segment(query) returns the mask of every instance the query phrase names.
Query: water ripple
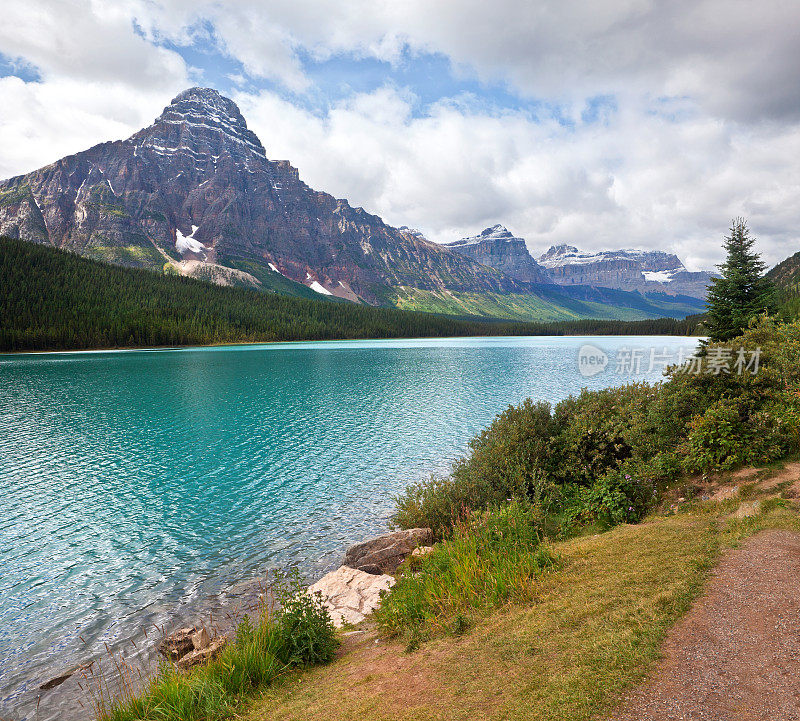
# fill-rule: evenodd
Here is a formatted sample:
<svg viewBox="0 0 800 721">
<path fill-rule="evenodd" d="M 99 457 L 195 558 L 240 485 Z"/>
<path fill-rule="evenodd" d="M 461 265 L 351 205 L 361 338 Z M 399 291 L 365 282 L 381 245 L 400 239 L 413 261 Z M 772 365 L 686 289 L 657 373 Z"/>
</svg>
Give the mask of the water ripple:
<svg viewBox="0 0 800 721">
<path fill-rule="evenodd" d="M 504 408 L 529 396 L 554 402 L 586 385 L 597 387 L 618 381 L 614 375 L 585 380 L 576 373 L 577 338 L 492 339 L 310 343 L 151 352 L 59 354 L 4 357 L 0 366 L 0 716 L 34 717 L 36 687 L 60 670 L 78 663 L 110 643 L 136 636 L 144 625 L 169 623 L 171 613 L 195 614 L 214 593 L 292 561 L 312 575 L 337 562 L 344 546 L 384 528 L 394 495 L 410 482 L 447 469 L 472 436 Z M 642 343 L 642 339 L 592 339 L 607 350 Z M 687 339 L 658 339 L 657 347 L 687 345 Z M 47 696 L 36 718 L 47 718 Z"/>
</svg>

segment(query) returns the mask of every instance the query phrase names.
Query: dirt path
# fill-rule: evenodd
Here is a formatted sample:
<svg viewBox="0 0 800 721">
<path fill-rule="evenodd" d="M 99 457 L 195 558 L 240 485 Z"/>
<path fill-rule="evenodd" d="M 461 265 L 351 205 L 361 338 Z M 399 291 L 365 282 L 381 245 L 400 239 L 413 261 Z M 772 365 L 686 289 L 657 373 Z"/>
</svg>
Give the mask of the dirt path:
<svg viewBox="0 0 800 721">
<path fill-rule="evenodd" d="M 800 718 L 800 534 L 786 531 L 765 531 L 745 542 L 742 547 L 728 553 L 718 566 L 703 595 L 679 624 L 670 632 L 664 647 L 665 656 L 646 683 L 632 694 L 611 718 L 617 721 L 729 721 L 791 721 Z"/>
</svg>

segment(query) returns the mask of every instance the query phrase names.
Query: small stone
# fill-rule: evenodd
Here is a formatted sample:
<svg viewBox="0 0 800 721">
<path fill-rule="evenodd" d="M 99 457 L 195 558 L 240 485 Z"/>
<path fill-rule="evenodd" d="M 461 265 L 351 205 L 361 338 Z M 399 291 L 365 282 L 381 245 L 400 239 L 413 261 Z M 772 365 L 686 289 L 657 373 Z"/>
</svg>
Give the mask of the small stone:
<svg viewBox="0 0 800 721">
<path fill-rule="evenodd" d="M 212 642 L 207 646 L 199 650 L 194 650 L 184 656 L 176 662 L 176 667 L 180 670 L 185 671 L 197 666 L 208 662 L 218 657 L 229 641 L 226 637 L 220 637 Z"/>
<path fill-rule="evenodd" d="M 412 557 L 422 557 L 429 554 L 434 550 L 433 546 L 421 546 L 414 549 L 412 553 Z"/>
<path fill-rule="evenodd" d="M 199 630 L 195 627 L 184 627 L 175 631 L 163 639 L 158 647 L 158 651 L 168 659 L 174 661 L 183 657 L 194 649 L 192 638 L 194 634 Z"/>
</svg>

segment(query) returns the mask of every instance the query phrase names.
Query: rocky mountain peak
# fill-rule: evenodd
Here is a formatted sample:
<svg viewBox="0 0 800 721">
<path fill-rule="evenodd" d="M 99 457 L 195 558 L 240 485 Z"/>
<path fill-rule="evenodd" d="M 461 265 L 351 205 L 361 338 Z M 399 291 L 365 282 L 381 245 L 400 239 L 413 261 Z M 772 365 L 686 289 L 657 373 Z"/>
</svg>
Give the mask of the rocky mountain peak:
<svg viewBox="0 0 800 721">
<path fill-rule="evenodd" d="M 233 101 L 212 88 L 192 87 L 183 91 L 176 96 L 165 109 L 165 112 L 178 108 L 195 108 L 201 113 L 214 113 L 220 115 L 226 115 L 230 118 L 246 125 L 243 117 L 238 107 Z"/>
<path fill-rule="evenodd" d="M 501 224 L 497 224 L 485 229 L 480 233 L 480 237 L 484 238 L 501 239 L 513 239 L 514 237 L 512 233 L 507 228 Z"/>
<path fill-rule="evenodd" d="M 446 246 L 483 264 L 497 269 L 516 280 L 528 283 L 547 284 L 552 282 L 546 270 L 539 266 L 528 250 L 524 239 L 516 237 L 503 225 L 497 224 L 483 230 L 477 235 L 446 244 Z"/>
<path fill-rule="evenodd" d="M 551 246 L 546 253 L 545 253 L 539 258 L 540 263 L 556 258 L 577 255 L 579 251 L 577 247 L 564 244 Z"/>
<path fill-rule="evenodd" d="M 255 155 L 265 160 L 266 152 L 258 137 L 250 130 L 238 107 L 233 101 L 211 88 L 194 87 L 183 91 L 175 97 L 151 126 L 134 135 L 130 141 L 155 150 L 158 155 L 169 155 L 181 149 L 187 149 L 202 157 L 209 156 L 218 157 L 221 151 L 226 150 L 236 158 L 242 159 L 248 155 Z"/>
</svg>

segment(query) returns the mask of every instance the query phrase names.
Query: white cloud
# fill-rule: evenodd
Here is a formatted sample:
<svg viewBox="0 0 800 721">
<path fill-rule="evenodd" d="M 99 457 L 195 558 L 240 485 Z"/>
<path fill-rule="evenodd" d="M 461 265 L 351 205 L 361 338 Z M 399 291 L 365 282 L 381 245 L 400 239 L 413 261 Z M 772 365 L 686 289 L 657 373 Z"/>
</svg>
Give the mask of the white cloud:
<svg viewBox="0 0 800 721">
<path fill-rule="evenodd" d="M 84 150 L 100 142 L 125 138 L 140 128 L 151 123 L 169 101 L 173 92 L 139 90 L 122 84 L 61 78 L 27 83 L 15 77 L 0 78 L 0 179 L 28 172 L 70 154 Z"/>
<path fill-rule="evenodd" d="M 411 90 L 388 87 L 340 100 L 321 117 L 267 91 L 235 98 L 272 157 L 290 159 L 309 183 L 379 214 L 393 224 L 418 226 L 434 240 L 449 241 L 502 221 L 539 253 L 552 243 L 567 242 L 589 249 L 630 246 L 673 249 L 697 268 L 719 261 L 719 242 L 732 216 L 745 214 L 771 262 L 795 252 L 800 215 L 800 87 L 795 56 L 800 12 L 780 0 L 764 0 L 757 11 L 745 0 L 596 0 L 589 11 L 581 0 L 528 3 L 518 0 L 379 3 L 369 0 L 323 5 L 317 0 L 221 3 L 216 0 L 30 0 L 7 7 L 0 31 L 0 52 L 38 68 L 42 82 L 0 79 L 0 177 L 23 172 L 105 140 L 124 137 L 150 122 L 175 93 L 189 84 L 190 71 L 177 53 L 158 46 L 167 40 L 178 45 L 202 44 L 239 60 L 247 77 L 274 79 L 296 93 L 313 92 L 299 53 L 322 60 L 337 53 L 399 61 L 405 51 L 443 53 L 459 72 L 507 82 L 518 92 L 554 102 L 574 124 L 566 128 L 548 116 L 487 109 L 483 99 L 445 97 L 418 116 Z M 598 123 L 581 121 L 588 97 L 613 95 L 618 109 L 605 110 Z M 254 87 L 244 75 L 234 75 L 238 88 Z"/>
<path fill-rule="evenodd" d="M 204 19 L 214 25 L 222 46 L 254 75 L 280 79 L 294 91 L 308 86 L 295 53 L 300 49 L 320 59 L 341 52 L 395 61 L 403 49 L 443 53 L 459 67 L 482 78 L 506 80 L 522 92 L 569 102 L 599 93 L 689 96 L 713 114 L 749 120 L 766 117 L 800 117 L 800 86 L 796 81 L 800 10 L 783 0 L 762 0 L 756 7 L 751 0 L 594 0 L 589 7 L 584 0 L 493 0 L 407 0 L 393 3 L 364 0 L 327 4 L 317 0 L 245 0 L 224 4 L 210 0 L 126 0 L 126 11 L 152 32 L 186 42 Z"/>
<path fill-rule="evenodd" d="M 0 25 L 0 51 L 12 58 L 20 57 L 37 68 L 47 78 L 56 77 L 79 78 L 83 81 L 121 84 L 150 91 L 169 91 L 177 81 L 186 81 L 185 63 L 178 54 L 153 45 L 136 33 L 129 14 L 121 11 L 116 4 L 95 0 L 26 0 L 18 3 L 6 3 L 3 8 L 3 21 Z"/>
<path fill-rule="evenodd" d="M 633 107 L 620 110 L 613 123 L 564 127 L 555 121 L 537 122 L 522 113 L 470 112 L 455 104 L 441 103 L 426 118 L 411 115 L 413 99 L 394 90 L 385 88 L 338 103 L 323 120 L 267 93 L 236 96 L 244 113 L 266 146 L 270 157 L 291 159 L 311 186 L 324 189 L 383 216 L 390 224 L 418 226 L 433 240 L 446 243 L 500 221 L 525 238 L 536 255 L 552 244 L 567 242 L 590 250 L 634 246 L 675 250 L 694 268 L 709 268 L 720 259 L 720 241 L 732 216 L 747 215 L 769 261 L 778 261 L 796 250 L 800 208 L 792 199 L 800 196 L 800 127 L 765 124 L 755 129 L 699 115 L 677 122 Z"/>
</svg>

